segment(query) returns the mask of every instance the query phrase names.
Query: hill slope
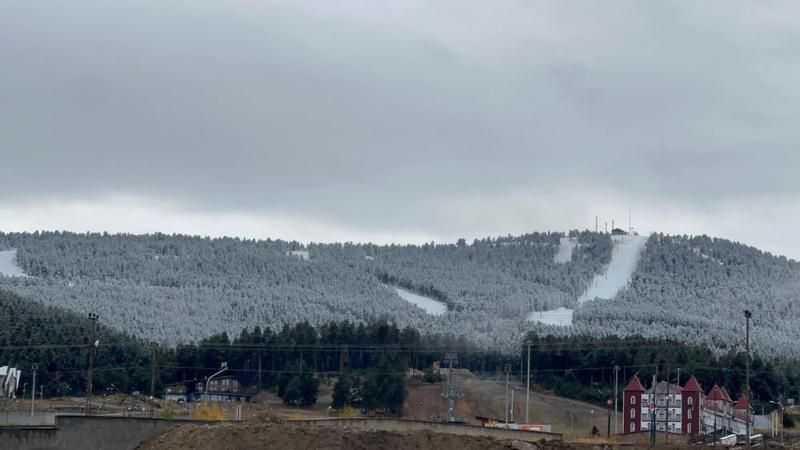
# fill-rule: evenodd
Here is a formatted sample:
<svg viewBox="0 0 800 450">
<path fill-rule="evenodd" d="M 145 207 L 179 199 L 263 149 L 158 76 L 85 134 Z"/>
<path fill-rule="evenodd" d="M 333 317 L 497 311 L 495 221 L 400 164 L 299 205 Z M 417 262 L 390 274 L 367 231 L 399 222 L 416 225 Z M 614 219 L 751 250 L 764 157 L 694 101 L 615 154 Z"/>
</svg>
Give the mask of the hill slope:
<svg viewBox="0 0 800 450">
<path fill-rule="evenodd" d="M 613 244 L 607 234 L 573 232 L 576 242 L 569 261 L 557 258 L 562 234 L 541 233 L 444 245 L 388 246 L 345 244 L 301 244 L 283 241 L 260 241 L 157 235 L 142 236 L 58 233 L 0 234 L 0 250 L 17 249 L 17 262 L 28 277 L 0 277 L 0 285 L 27 297 L 82 313 L 97 311 L 108 325 L 141 337 L 171 343 L 194 341 L 223 330 L 234 336 L 244 327 L 267 326 L 275 328 L 307 319 L 314 326 L 333 320 L 370 321 L 385 319 L 429 333 L 464 335 L 481 346 L 512 350 L 530 329 L 559 334 L 586 333 L 595 335 L 630 334 L 669 338 L 726 349 L 740 342 L 743 308 L 748 307 L 754 314 L 754 348 L 764 354 L 799 354 L 800 330 L 791 323 L 799 317 L 800 264 L 725 240 L 654 235 L 649 238 L 628 287 L 610 300 L 578 301 L 597 275 L 604 273 L 611 259 Z M 553 327 L 524 321 L 529 312 L 560 308 L 576 308 L 573 327 Z M 402 299 L 392 287 L 400 287 L 448 305 L 447 313 L 436 317 Z"/>
<path fill-rule="evenodd" d="M 33 364 L 38 364 L 37 383 L 50 396 L 81 392 L 85 390 L 88 352 L 89 321 L 87 316 L 24 299 L 10 292 L 0 289 L 0 366 L 9 365 L 22 371 L 25 382 L 30 382 L 30 371 Z M 94 377 L 97 386 L 113 385 L 125 392 L 144 388 L 149 380 L 148 361 L 144 344 L 108 327 L 99 325 L 96 336 L 100 343 L 96 355 L 96 371 Z"/>
</svg>

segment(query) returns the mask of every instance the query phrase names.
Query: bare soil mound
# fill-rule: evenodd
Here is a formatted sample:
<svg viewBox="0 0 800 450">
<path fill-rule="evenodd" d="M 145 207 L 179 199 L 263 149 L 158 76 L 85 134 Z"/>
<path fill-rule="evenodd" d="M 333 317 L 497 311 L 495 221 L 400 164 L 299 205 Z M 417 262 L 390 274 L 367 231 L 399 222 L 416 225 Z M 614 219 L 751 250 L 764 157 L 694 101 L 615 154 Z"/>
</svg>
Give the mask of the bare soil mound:
<svg viewBox="0 0 800 450">
<path fill-rule="evenodd" d="M 461 436 L 423 432 L 392 433 L 379 431 L 369 432 L 344 429 L 300 427 L 288 424 L 260 423 L 223 423 L 204 425 L 180 425 L 138 448 L 142 450 L 190 449 L 195 450 L 248 450 L 252 449 L 309 450 L 319 449 L 332 450 L 370 450 L 385 449 L 408 450 L 424 449 L 428 450 L 445 449 L 472 450 L 521 450 L 558 449 L 567 448 L 561 443 L 541 443 L 542 447 L 528 443 L 516 441 L 502 441 L 489 438 Z"/>
</svg>

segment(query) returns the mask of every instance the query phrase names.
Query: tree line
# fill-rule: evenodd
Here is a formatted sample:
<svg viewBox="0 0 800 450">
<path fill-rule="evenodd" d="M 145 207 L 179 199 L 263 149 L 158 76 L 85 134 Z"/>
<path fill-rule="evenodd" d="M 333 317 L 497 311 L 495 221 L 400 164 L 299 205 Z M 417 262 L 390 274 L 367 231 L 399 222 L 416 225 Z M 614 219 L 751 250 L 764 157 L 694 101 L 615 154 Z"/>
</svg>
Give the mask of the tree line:
<svg viewBox="0 0 800 450">
<path fill-rule="evenodd" d="M 659 379 L 676 379 L 679 367 L 681 384 L 695 374 L 707 391 L 714 382 L 725 386 L 735 395 L 743 390 L 745 355 L 737 351 L 721 354 L 702 346 L 636 336 L 628 337 L 555 336 L 530 333 L 518 344 L 516 353 L 486 350 L 464 338 L 445 334 L 425 335 L 415 329 L 384 321 L 371 323 L 333 322 L 316 327 L 306 322 L 283 326 L 278 332 L 256 326 L 231 338 L 225 331 L 193 344 L 174 347 L 156 346 L 103 325 L 101 319 L 95 336 L 99 341 L 94 379 L 95 394 L 149 392 L 152 357 L 157 368 L 157 394 L 168 384 L 192 380 L 202 380 L 218 370 L 224 361 L 241 384 L 277 392 L 287 403 L 305 406 L 315 403 L 320 380 L 334 380 L 334 405 L 399 412 L 405 399 L 404 383 L 406 368 L 428 370 L 450 352 L 458 354 L 459 366 L 486 378 L 504 379 L 504 367 L 510 366 L 512 378 L 522 381 L 527 368 L 527 345 L 530 341 L 532 382 L 536 387 L 563 396 L 602 404 L 613 395 L 614 366 L 619 366 L 619 390 L 634 373 L 647 385 L 655 373 Z M 45 396 L 84 395 L 91 324 L 87 318 L 65 310 L 43 306 L 0 289 L 0 365 L 10 364 L 23 370 L 23 382 L 30 382 L 32 365 L 38 364 L 37 383 L 44 387 Z M 755 356 L 751 359 L 752 389 L 757 403 L 766 405 L 780 396 L 800 398 L 800 375 L 796 370 L 798 361 Z"/>
</svg>

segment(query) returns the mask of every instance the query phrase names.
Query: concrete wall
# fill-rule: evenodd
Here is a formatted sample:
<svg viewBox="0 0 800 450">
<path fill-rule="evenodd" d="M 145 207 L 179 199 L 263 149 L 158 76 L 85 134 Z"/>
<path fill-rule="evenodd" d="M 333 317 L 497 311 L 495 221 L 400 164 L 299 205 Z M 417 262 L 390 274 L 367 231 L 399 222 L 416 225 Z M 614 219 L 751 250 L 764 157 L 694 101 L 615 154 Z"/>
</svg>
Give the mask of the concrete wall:
<svg viewBox="0 0 800 450">
<path fill-rule="evenodd" d="M 427 431 L 468 436 L 477 436 L 533 442 L 544 440 L 561 440 L 563 435 L 555 433 L 533 432 L 487 428 L 473 426 L 410 420 L 363 418 L 343 418 L 339 419 L 298 420 L 290 422 L 297 424 L 313 426 L 345 427 L 358 430 L 398 432 L 413 431 Z"/>
<path fill-rule="evenodd" d="M 48 412 L 38 412 L 38 410 L 32 418 L 29 411 L 22 412 L 16 411 L 4 411 L 0 413 L 0 426 L 54 426 L 56 414 Z"/>
<path fill-rule="evenodd" d="M 176 424 L 186 422 L 157 419 L 90 416 L 56 416 L 54 426 L 42 426 L 38 427 L 22 426 L 0 427 L 0 449 L 39 450 L 61 450 L 84 449 L 113 450 L 132 450 L 146 440 L 157 436 Z"/>
</svg>

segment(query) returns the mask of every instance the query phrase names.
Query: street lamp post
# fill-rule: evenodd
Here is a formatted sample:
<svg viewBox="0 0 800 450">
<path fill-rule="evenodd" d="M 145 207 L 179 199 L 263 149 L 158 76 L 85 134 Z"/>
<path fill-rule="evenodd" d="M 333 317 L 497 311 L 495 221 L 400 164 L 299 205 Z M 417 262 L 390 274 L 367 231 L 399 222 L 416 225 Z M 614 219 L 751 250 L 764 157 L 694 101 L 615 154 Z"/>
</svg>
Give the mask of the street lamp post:
<svg viewBox="0 0 800 450">
<path fill-rule="evenodd" d="M 88 314 L 90 326 L 89 355 L 89 362 L 87 374 L 87 386 L 85 403 L 84 414 L 89 416 L 91 413 L 91 400 L 93 388 L 93 375 L 96 352 L 99 342 L 96 338 L 96 326 L 99 316 L 93 312 Z"/>
<path fill-rule="evenodd" d="M 530 388 L 530 381 L 531 359 L 531 341 L 527 341 L 528 350 L 527 355 L 527 377 L 526 400 L 526 409 L 525 420 L 526 424 L 530 424 L 529 415 Z"/>
<path fill-rule="evenodd" d="M 33 364 L 32 368 L 33 376 L 32 384 L 31 405 L 31 417 L 34 417 L 35 395 L 36 395 L 36 373 L 38 368 L 38 364 Z"/>
<path fill-rule="evenodd" d="M 614 430 L 615 434 L 619 434 L 619 429 L 618 424 L 619 420 L 618 413 L 618 377 L 620 366 L 616 365 L 614 367 L 614 381 L 615 385 L 614 396 Z"/>
<path fill-rule="evenodd" d="M 221 365 L 221 369 L 217 372 L 212 375 L 206 380 L 204 392 L 204 397 L 207 402 L 209 398 L 208 392 L 209 388 L 209 384 L 213 378 L 214 378 L 219 375 L 228 370 L 227 363 L 222 361 Z"/>
<path fill-rule="evenodd" d="M 506 384 L 505 407 L 505 423 L 507 427 L 509 423 L 509 375 L 511 367 L 509 364 L 505 365 L 506 380 Z"/>
<path fill-rule="evenodd" d="M 745 384 L 747 402 L 748 402 L 746 413 L 746 447 L 751 449 L 751 414 L 750 410 L 752 403 L 750 384 L 750 320 L 752 316 L 751 312 L 748 310 L 744 311 L 746 322 L 746 386 Z"/>
<path fill-rule="evenodd" d="M 778 406 L 780 411 L 780 441 L 782 447 L 784 444 L 784 414 L 785 414 L 784 410 L 783 401 L 782 396 L 778 402 L 772 401 L 769 402 Z"/>
</svg>

